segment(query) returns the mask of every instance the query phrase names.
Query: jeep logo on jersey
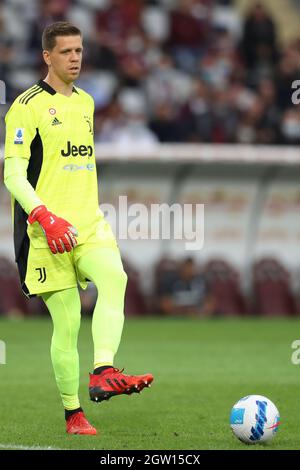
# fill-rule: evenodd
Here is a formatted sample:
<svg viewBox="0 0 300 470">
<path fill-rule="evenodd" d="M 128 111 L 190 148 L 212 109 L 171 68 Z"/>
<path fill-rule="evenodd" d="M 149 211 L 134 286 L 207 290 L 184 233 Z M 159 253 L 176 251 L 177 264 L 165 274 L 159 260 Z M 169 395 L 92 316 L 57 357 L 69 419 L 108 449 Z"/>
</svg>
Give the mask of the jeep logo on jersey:
<svg viewBox="0 0 300 470">
<path fill-rule="evenodd" d="M 88 157 L 92 156 L 93 151 L 92 146 L 89 146 L 81 145 L 78 147 L 75 145 L 71 145 L 71 141 L 68 141 L 66 150 L 62 149 L 61 150 L 61 155 L 64 157 L 74 156 L 72 157 L 81 156 L 88 156 Z"/>
</svg>

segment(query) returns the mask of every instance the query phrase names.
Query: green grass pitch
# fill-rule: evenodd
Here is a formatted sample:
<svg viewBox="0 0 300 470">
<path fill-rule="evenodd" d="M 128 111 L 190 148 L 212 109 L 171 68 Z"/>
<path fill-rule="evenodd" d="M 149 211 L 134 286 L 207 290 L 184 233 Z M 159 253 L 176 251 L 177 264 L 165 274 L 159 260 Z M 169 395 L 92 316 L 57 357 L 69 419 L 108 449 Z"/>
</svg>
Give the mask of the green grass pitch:
<svg viewBox="0 0 300 470">
<path fill-rule="evenodd" d="M 6 365 L 0 365 L 0 449 L 20 447 L 34 447 L 68 449 L 117 449 L 121 450 L 142 449 L 180 450 L 187 449 L 300 449 L 299 423 L 300 419 L 300 365 L 294 365 L 291 361 L 293 340 L 300 339 L 300 320 L 266 319 L 223 320 L 167 319 L 152 317 L 144 319 L 127 319 L 115 365 L 120 368 L 125 367 L 125 373 L 153 373 L 155 378 L 152 388 L 146 389 L 139 395 L 113 397 L 110 401 L 97 405 L 89 400 L 87 391 L 88 373 L 91 369 L 93 353 L 89 319 L 82 319 L 79 343 L 81 373 L 80 388 L 81 403 L 89 420 L 101 432 L 96 436 L 71 436 L 66 434 L 63 412 L 51 367 L 49 348 L 52 327 L 49 318 L 12 321 L 0 319 L 0 339 L 6 343 Z M 241 443 L 232 435 L 229 424 L 229 415 L 232 405 L 240 398 L 249 394 L 260 394 L 269 397 L 279 408 L 282 423 L 273 441 L 264 445 L 247 446 Z"/>
</svg>

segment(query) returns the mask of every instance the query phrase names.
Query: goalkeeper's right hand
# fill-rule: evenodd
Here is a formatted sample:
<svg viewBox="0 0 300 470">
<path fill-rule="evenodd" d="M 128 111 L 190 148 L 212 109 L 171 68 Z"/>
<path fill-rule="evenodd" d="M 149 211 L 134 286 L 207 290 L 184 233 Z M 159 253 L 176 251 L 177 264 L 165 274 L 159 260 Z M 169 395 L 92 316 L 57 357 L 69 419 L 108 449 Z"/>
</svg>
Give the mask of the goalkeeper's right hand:
<svg viewBox="0 0 300 470">
<path fill-rule="evenodd" d="M 46 206 L 41 205 L 33 209 L 28 218 L 28 223 L 32 224 L 37 221 L 41 226 L 46 236 L 49 247 L 53 254 L 59 253 L 70 252 L 77 244 L 76 236 L 78 236 L 78 233 L 75 227 L 64 219 L 57 216 L 47 210 Z"/>
</svg>

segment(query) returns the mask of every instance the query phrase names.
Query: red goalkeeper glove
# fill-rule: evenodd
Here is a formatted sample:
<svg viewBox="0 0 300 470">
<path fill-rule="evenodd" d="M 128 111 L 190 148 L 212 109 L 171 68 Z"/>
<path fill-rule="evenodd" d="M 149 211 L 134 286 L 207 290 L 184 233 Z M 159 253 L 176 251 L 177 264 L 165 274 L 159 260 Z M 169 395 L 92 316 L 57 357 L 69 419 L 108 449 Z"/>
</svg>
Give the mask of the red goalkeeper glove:
<svg viewBox="0 0 300 470">
<path fill-rule="evenodd" d="M 41 226 L 46 236 L 49 247 L 53 254 L 60 253 L 69 252 L 77 245 L 77 241 L 75 237 L 78 233 L 75 227 L 64 219 L 56 216 L 48 210 L 44 205 L 40 205 L 31 212 L 28 218 L 28 223 L 32 224 L 37 221 Z"/>
</svg>

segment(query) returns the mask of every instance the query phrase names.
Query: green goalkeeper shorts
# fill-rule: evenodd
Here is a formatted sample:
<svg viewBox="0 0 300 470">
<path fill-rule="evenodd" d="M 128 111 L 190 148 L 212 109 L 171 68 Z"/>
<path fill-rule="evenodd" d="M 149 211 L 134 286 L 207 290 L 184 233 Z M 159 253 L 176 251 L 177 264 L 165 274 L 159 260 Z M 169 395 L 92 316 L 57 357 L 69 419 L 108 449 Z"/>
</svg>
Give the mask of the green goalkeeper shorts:
<svg viewBox="0 0 300 470">
<path fill-rule="evenodd" d="M 95 248 L 104 247 L 119 249 L 114 235 L 108 222 L 103 218 L 100 222 L 95 233 L 90 236 L 85 242 L 76 246 L 72 251 L 54 255 L 45 243 L 42 248 L 39 242 L 35 242 L 34 238 L 26 237 L 20 256 L 17 261 L 22 289 L 25 295 L 29 297 L 47 292 L 61 290 L 77 286 L 78 282 L 83 289 L 86 289 L 88 280 L 81 276 L 77 268 L 77 264 L 78 260 L 81 256 Z"/>
</svg>

